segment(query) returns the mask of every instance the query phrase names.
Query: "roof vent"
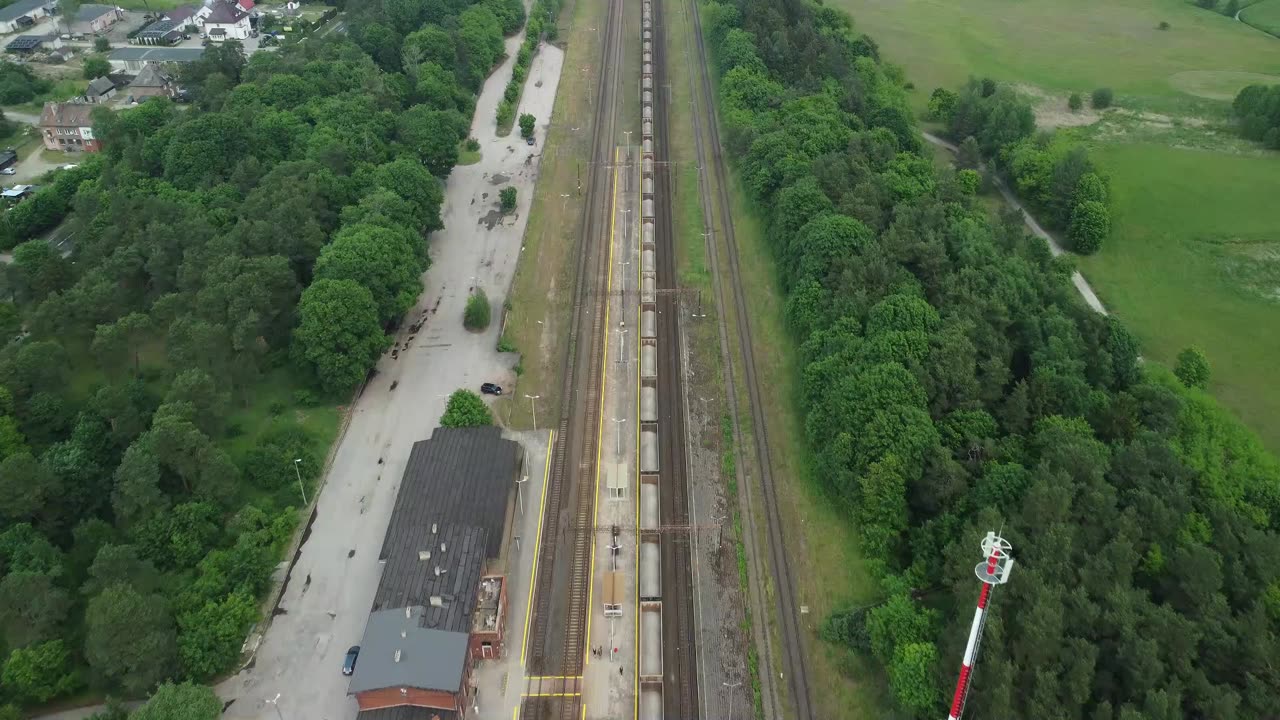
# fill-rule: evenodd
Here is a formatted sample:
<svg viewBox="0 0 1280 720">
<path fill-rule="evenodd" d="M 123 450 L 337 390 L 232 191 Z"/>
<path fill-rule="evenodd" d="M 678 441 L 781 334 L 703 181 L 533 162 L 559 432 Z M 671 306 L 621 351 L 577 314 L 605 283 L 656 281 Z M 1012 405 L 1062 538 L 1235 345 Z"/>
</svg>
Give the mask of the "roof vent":
<svg viewBox="0 0 1280 720">
<path fill-rule="evenodd" d="M 443 607 L 443 600 L 442 596 L 438 595 L 433 595 L 429 597 L 429 603 L 431 607 Z"/>
<path fill-rule="evenodd" d="M 406 619 L 412 618 L 411 617 L 411 607 L 407 606 L 405 608 L 405 613 Z"/>
<path fill-rule="evenodd" d="M 406 638 L 407 636 L 407 632 L 404 630 L 402 630 L 400 634 L 400 635 L 402 638 Z"/>
<path fill-rule="evenodd" d="M 422 561 L 429 560 L 431 556 L 431 550 L 420 550 L 418 556 L 419 554 L 419 560 Z"/>
<path fill-rule="evenodd" d="M 447 572 L 447 569 L 443 569 L 436 565 L 434 572 L 437 577 Z"/>
<path fill-rule="evenodd" d="M 446 543 L 442 542 L 441 542 L 440 546 L 440 550 L 442 553 L 446 551 Z"/>
<path fill-rule="evenodd" d="M 438 524 L 433 522 L 432 527 L 432 534 L 436 534 L 438 530 Z"/>
<path fill-rule="evenodd" d="M 394 656 L 394 660 L 396 663 L 400 662 L 401 658 L 401 650 L 397 649 Z"/>
</svg>

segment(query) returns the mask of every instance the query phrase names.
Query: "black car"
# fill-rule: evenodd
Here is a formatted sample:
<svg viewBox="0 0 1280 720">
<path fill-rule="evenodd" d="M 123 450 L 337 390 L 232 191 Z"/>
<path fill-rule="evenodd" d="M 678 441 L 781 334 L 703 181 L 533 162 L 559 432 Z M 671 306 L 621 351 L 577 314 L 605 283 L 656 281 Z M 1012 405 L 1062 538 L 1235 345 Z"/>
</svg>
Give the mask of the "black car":
<svg viewBox="0 0 1280 720">
<path fill-rule="evenodd" d="M 346 653 L 341 673 L 345 676 L 351 676 L 354 671 L 360 650 L 360 646 L 353 646 Z"/>
<path fill-rule="evenodd" d="M 531 145 L 531 146 L 535 144 L 535 139 L 532 135 L 526 138 L 527 145 Z"/>
<path fill-rule="evenodd" d="M 501 387 L 494 383 L 483 383 L 481 386 L 481 390 L 482 394 L 498 395 L 502 395 L 503 391 Z"/>
</svg>

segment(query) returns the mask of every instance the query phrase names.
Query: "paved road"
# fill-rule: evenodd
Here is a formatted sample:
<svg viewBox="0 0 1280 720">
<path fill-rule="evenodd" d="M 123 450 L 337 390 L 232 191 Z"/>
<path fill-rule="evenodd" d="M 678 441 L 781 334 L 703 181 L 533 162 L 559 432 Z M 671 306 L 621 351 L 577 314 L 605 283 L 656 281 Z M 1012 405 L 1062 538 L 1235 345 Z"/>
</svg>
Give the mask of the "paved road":
<svg viewBox="0 0 1280 720">
<path fill-rule="evenodd" d="M 1057 256 L 1067 253 L 1050 234 L 1046 232 L 1038 222 L 1024 207 L 1001 178 L 993 174 L 993 181 L 1007 204 L 1022 215 L 1026 225 L 1033 234 L 1047 242 L 1053 255 Z M 1100 314 L 1107 315 L 1107 311 L 1090 285 L 1079 271 L 1075 271 L 1072 276 L 1072 282 L 1088 305 Z M 929 142 L 955 153 L 959 150 L 953 143 L 926 132 L 922 135 Z"/>
<path fill-rule="evenodd" d="M 40 119 L 38 115 L 12 110 L 5 109 L 4 112 L 4 117 L 10 120 L 25 123 L 31 125 L 37 125 Z"/>
</svg>

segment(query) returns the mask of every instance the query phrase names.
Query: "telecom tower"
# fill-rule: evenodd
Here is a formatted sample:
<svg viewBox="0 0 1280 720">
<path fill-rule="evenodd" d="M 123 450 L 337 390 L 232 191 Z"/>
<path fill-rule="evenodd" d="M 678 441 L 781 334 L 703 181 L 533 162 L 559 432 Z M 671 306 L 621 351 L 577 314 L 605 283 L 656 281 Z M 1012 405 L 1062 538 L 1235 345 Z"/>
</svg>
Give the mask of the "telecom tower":
<svg viewBox="0 0 1280 720">
<path fill-rule="evenodd" d="M 985 560 L 975 567 L 975 572 L 982 585 L 950 711 L 948 720 L 959 720 L 964 709 L 973 670 L 986 621 L 986 611 L 993 585 L 1006 583 L 1014 561 L 1011 555 L 1011 544 L 990 530 L 980 544 Z"/>
</svg>

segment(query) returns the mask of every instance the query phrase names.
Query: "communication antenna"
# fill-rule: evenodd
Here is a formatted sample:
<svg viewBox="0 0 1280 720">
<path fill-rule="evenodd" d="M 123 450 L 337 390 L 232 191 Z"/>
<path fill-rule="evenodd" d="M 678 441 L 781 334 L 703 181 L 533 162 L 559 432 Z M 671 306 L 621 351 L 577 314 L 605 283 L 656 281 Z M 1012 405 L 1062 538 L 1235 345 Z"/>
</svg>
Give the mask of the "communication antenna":
<svg viewBox="0 0 1280 720">
<path fill-rule="evenodd" d="M 948 720 L 958 720 L 962 715 L 972 677 L 973 670 L 985 625 L 987 608 L 993 586 L 1006 583 L 1014 562 L 1011 552 L 1011 544 L 990 530 L 980 544 L 985 560 L 975 567 L 975 573 L 982 585 L 950 711 Z"/>
</svg>

